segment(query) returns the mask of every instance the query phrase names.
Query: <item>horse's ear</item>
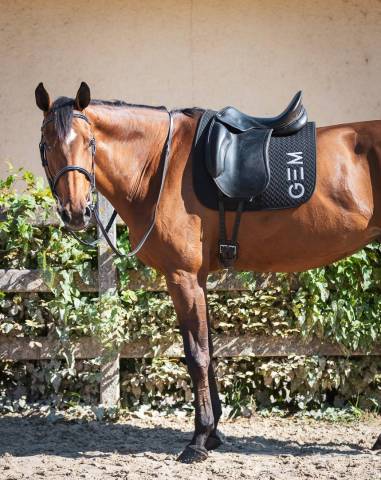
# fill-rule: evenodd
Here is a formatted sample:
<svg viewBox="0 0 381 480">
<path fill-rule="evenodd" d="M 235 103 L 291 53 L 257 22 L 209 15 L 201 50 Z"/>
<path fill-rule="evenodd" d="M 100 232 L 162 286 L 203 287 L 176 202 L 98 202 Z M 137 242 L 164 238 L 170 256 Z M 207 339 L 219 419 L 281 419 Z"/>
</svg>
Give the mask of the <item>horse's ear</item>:
<svg viewBox="0 0 381 480">
<path fill-rule="evenodd" d="M 91 99 L 90 89 L 86 82 L 82 82 L 78 90 L 75 101 L 75 107 L 76 109 L 81 111 L 86 108 L 89 104 Z"/>
<path fill-rule="evenodd" d="M 35 97 L 37 106 L 45 113 L 49 111 L 51 104 L 50 98 L 48 93 L 45 88 L 42 82 L 41 81 L 35 90 Z"/>
</svg>

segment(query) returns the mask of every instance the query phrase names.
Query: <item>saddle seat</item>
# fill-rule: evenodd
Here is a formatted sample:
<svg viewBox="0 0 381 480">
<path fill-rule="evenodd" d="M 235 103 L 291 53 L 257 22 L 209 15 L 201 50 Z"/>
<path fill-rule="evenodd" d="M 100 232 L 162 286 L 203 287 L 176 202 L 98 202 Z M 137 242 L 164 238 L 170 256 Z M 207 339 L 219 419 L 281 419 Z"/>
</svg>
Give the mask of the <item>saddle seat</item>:
<svg viewBox="0 0 381 480">
<path fill-rule="evenodd" d="M 256 117 L 248 115 L 231 106 L 225 108 L 219 111 L 216 115 L 219 120 L 241 131 L 245 131 L 251 128 L 258 128 L 273 129 L 272 134 L 276 136 L 286 136 L 297 132 L 307 124 L 307 114 L 302 102 L 302 92 L 298 91 L 293 98 L 285 110 L 279 115 L 272 117 Z"/>
<path fill-rule="evenodd" d="M 280 115 L 273 117 L 253 117 L 241 112 L 233 107 L 227 107 L 214 113 L 208 129 L 205 150 L 205 160 L 207 169 L 221 192 L 230 198 L 243 199 L 252 201 L 266 189 L 270 181 L 271 174 L 269 165 L 268 150 L 271 136 L 287 136 L 295 134 L 307 124 L 307 113 L 302 102 L 302 92 L 298 91 L 288 106 Z"/>
</svg>

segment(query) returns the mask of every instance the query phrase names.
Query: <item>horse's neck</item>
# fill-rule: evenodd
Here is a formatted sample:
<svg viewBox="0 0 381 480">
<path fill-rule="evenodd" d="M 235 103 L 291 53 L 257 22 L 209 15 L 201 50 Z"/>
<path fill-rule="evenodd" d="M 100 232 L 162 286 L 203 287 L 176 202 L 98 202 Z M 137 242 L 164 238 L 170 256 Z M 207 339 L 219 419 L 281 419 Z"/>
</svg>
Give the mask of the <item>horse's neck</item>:
<svg viewBox="0 0 381 480">
<path fill-rule="evenodd" d="M 157 173 L 160 163 L 161 152 L 166 138 L 168 126 L 168 115 L 165 111 L 145 108 L 118 107 L 92 106 L 89 110 L 89 115 L 94 126 L 94 134 L 97 143 L 96 164 L 96 177 L 97 187 L 102 194 L 108 198 L 124 219 L 131 216 L 131 209 L 144 209 L 144 205 L 149 202 L 157 182 Z"/>
</svg>

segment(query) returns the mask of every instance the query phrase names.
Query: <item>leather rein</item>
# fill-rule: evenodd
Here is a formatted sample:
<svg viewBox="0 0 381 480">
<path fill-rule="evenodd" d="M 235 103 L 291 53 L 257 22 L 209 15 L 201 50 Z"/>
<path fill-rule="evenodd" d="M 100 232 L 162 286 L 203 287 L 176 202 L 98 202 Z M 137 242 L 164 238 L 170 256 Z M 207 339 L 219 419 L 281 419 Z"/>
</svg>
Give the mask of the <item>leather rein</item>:
<svg viewBox="0 0 381 480">
<path fill-rule="evenodd" d="M 160 187 L 152 218 L 150 223 L 145 233 L 135 248 L 130 252 L 126 254 L 122 254 L 113 243 L 109 236 L 109 232 L 114 222 L 118 211 L 114 210 L 106 226 L 104 226 L 99 216 L 98 199 L 98 193 L 96 187 L 95 166 L 96 144 L 96 140 L 93 134 L 89 142 L 89 148 L 91 148 L 92 162 L 91 171 L 76 165 L 63 167 L 56 175 L 52 174 L 47 157 L 46 151 L 50 149 L 44 140 L 44 129 L 46 125 L 54 120 L 54 117 L 50 118 L 51 113 L 44 121 L 41 128 L 41 139 L 39 146 L 41 161 L 46 173 L 48 182 L 52 193 L 57 203 L 61 203 L 56 188 L 59 179 L 65 174 L 71 171 L 75 171 L 85 175 L 90 184 L 87 208 L 88 207 L 96 223 L 105 239 L 112 250 L 117 256 L 124 257 L 131 257 L 137 254 L 143 246 L 153 229 L 156 221 L 157 211 L 161 197 L 169 164 L 170 151 L 173 137 L 173 117 L 171 111 L 166 110 L 169 117 L 169 122 L 168 131 L 161 155 L 161 162 L 164 156 L 164 164 Z M 98 240 L 91 242 L 80 239 L 74 231 L 67 226 L 65 226 L 68 232 L 74 236 L 81 243 L 90 247 L 96 247 Z M 90 120 L 82 113 L 73 112 L 73 118 L 79 118 L 85 121 L 91 126 Z"/>
</svg>

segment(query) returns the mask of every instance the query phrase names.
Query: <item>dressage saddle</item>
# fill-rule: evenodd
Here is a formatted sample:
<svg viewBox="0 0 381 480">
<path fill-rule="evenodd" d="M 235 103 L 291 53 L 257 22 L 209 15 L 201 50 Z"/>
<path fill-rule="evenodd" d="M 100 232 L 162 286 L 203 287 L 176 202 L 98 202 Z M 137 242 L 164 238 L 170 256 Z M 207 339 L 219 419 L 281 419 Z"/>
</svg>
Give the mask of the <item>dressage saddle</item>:
<svg viewBox="0 0 381 480">
<path fill-rule="evenodd" d="M 307 113 L 302 102 L 302 92 L 298 91 L 286 109 L 279 116 L 262 118 L 250 116 L 230 106 L 218 111 L 206 111 L 200 121 L 199 131 L 205 130 L 206 138 L 204 149 L 206 168 L 218 188 L 218 200 L 220 223 L 219 256 L 223 267 L 231 267 L 238 256 L 238 244 L 237 239 L 241 216 L 246 202 L 254 202 L 265 191 L 269 184 L 271 176 L 269 156 L 270 137 L 292 136 L 301 130 L 307 123 Z M 227 238 L 225 219 L 225 202 L 227 198 L 238 200 L 238 206 L 231 239 Z"/>
<path fill-rule="evenodd" d="M 302 102 L 302 94 L 300 90 L 294 97 L 286 109 L 278 116 L 265 118 L 249 116 L 230 106 L 216 112 L 212 119 L 208 130 L 205 153 L 205 158 L 207 169 L 222 193 L 228 197 L 244 199 L 252 201 L 265 190 L 269 183 L 271 174 L 269 164 L 268 149 L 271 136 L 288 136 L 296 133 L 307 124 L 307 113 Z"/>
</svg>

